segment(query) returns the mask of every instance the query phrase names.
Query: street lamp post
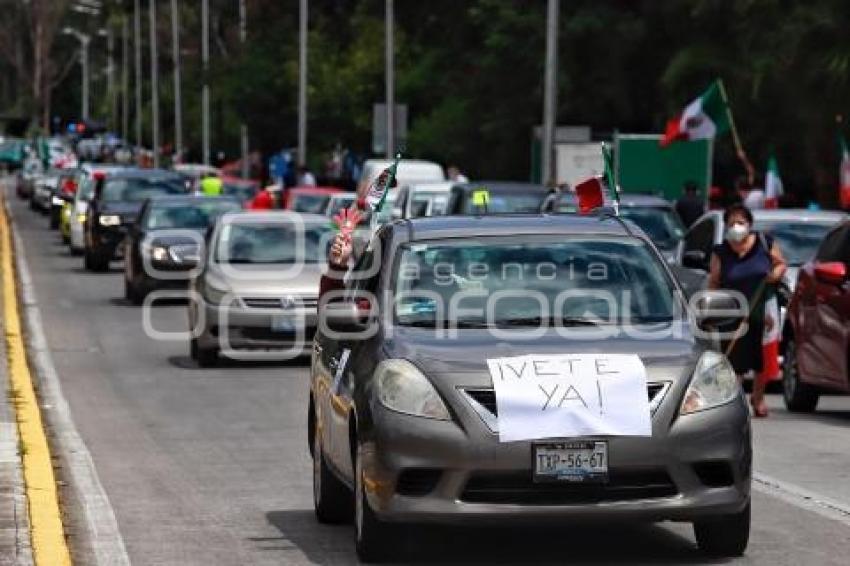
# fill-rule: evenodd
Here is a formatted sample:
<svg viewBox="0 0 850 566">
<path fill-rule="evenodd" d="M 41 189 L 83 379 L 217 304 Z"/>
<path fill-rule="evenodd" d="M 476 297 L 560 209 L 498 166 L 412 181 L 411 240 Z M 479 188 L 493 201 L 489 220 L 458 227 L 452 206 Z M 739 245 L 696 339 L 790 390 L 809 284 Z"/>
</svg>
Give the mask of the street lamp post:
<svg viewBox="0 0 850 566">
<path fill-rule="evenodd" d="M 121 79 L 122 83 L 121 90 L 121 124 L 122 139 L 127 142 L 129 134 L 129 94 L 128 90 L 129 84 L 129 38 L 128 21 L 126 15 L 122 17 L 122 74 Z"/>
<path fill-rule="evenodd" d="M 394 156 L 395 150 L 395 105 L 394 72 L 394 11 L 393 0 L 386 0 L 385 11 L 385 63 L 386 67 L 385 71 L 386 91 L 386 158 L 391 160 Z"/>
<path fill-rule="evenodd" d="M 160 160 L 159 115 L 158 78 L 157 41 L 156 16 L 156 0 L 149 0 L 149 19 L 150 50 L 152 111 L 152 136 L 153 166 L 158 169 Z"/>
<path fill-rule="evenodd" d="M 202 87 L 202 154 L 203 162 L 206 166 L 210 164 L 210 118 L 209 114 L 210 110 L 210 96 L 208 80 L 209 48 L 209 9 L 208 0 L 202 0 L 201 8 L 202 42 L 201 50 L 202 52 L 202 78 L 203 82 Z"/>
<path fill-rule="evenodd" d="M 545 186 L 553 186 L 555 182 L 553 162 L 555 124 L 556 120 L 557 55 L 558 16 L 559 12 L 559 0 L 548 0 L 544 89 L 543 129 L 542 150 L 542 180 Z"/>
<path fill-rule="evenodd" d="M 243 121 L 240 125 L 241 155 L 241 174 L 243 178 L 249 178 L 249 161 L 248 157 L 249 151 L 249 142 L 247 125 Z M 243 48 L 247 40 L 247 15 L 246 0 L 239 0 L 240 40 Z"/>
<path fill-rule="evenodd" d="M 308 47 L 307 40 L 308 8 L 308 4 L 307 0 L 300 0 L 299 21 L 299 77 L 298 100 L 298 146 L 297 163 L 301 166 L 306 166 L 307 124 L 307 51 Z"/>
<path fill-rule="evenodd" d="M 70 27 L 65 27 L 61 32 L 66 35 L 72 35 L 80 42 L 80 57 L 82 82 L 81 103 L 81 117 L 83 121 L 89 120 L 89 59 L 88 52 L 90 41 L 90 36 Z"/>
<path fill-rule="evenodd" d="M 143 147 L 142 114 L 142 71 L 141 34 L 141 23 L 140 0 L 134 0 L 134 40 L 135 62 L 135 116 L 136 144 L 138 148 Z"/>
<path fill-rule="evenodd" d="M 171 0 L 172 38 L 173 62 L 174 100 L 174 107 L 175 155 L 181 156 L 183 147 L 182 100 L 181 92 L 180 47 L 180 26 L 177 0 Z"/>
</svg>

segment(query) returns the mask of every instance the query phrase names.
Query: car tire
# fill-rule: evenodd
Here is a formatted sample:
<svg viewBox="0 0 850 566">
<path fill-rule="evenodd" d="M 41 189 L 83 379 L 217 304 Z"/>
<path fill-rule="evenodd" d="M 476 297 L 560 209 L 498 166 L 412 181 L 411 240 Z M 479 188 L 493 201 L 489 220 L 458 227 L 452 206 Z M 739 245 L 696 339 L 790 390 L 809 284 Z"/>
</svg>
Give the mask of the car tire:
<svg viewBox="0 0 850 566">
<path fill-rule="evenodd" d="M 355 510 L 355 534 L 356 552 L 360 561 L 364 563 L 374 563 L 385 562 L 393 558 L 396 552 L 397 537 L 394 536 L 395 526 L 382 521 L 375 515 L 368 502 L 363 484 L 362 459 L 358 442 L 355 466 L 355 476 L 354 480 L 355 490 L 354 496 Z"/>
<path fill-rule="evenodd" d="M 749 502 L 741 512 L 700 521 L 694 522 L 694 531 L 698 547 L 704 553 L 713 557 L 721 557 L 725 558 L 742 556 L 746 550 L 749 540 L 751 517 L 751 506 Z"/>
<path fill-rule="evenodd" d="M 132 305 L 138 306 L 143 303 L 147 294 L 142 286 L 136 284 L 132 281 L 126 278 L 124 279 L 125 285 L 125 297 Z"/>
<path fill-rule="evenodd" d="M 800 376 L 796 350 L 796 341 L 790 336 L 787 341 L 783 360 L 782 377 L 782 384 L 783 398 L 787 409 L 792 412 L 807 413 L 814 412 L 818 404 L 819 394 L 817 390 L 802 382 Z"/>
<path fill-rule="evenodd" d="M 90 271 L 97 272 L 106 272 L 109 268 L 109 259 L 88 250 L 86 250 L 84 260 L 85 268 Z"/>
<path fill-rule="evenodd" d="M 50 215 L 49 226 L 51 230 L 55 230 L 59 228 L 59 215 L 54 213 L 51 211 Z"/>
<path fill-rule="evenodd" d="M 196 338 L 190 338 L 190 356 L 197 363 L 199 367 L 206 368 L 215 367 L 218 363 L 219 359 L 218 350 L 215 348 L 202 347 Z"/>
<path fill-rule="evenodd" d="M 313 486 L 314 508 L 317 519 L 322 524 L 336 524 L 343 523 L 349 520 L 351 516 L 352 494 L 345 484 L 339 480 L 329 468 L 326 462 L 321 442 L 321 435 L 317 424 L 313 434 Z"/>
<path fill-rule="evenodd" d="M 61 234 L 61 240 L 64 245 L 69 245 L 70 243 L 70 236 L 66 234 L 62 233 L 64 234 Z M 73 251 L 72 249 L 72 253 L 73 255 Z"/>
</svg>

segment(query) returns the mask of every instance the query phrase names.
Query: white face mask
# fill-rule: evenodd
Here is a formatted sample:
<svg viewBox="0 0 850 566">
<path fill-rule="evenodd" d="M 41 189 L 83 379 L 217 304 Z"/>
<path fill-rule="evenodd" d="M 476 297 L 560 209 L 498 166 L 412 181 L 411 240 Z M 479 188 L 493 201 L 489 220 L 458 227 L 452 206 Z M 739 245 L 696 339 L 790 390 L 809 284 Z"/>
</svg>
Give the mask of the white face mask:
<svg viewBox="0 0 850 566">
<path fill-rule="evenodd" d="M 748 225 L 745 223 L 735 222 L 726 230 L 726 238 L 732 242 L 738 243 L 744 240 L 748 235 L 750 230 Z"/>
</svg>

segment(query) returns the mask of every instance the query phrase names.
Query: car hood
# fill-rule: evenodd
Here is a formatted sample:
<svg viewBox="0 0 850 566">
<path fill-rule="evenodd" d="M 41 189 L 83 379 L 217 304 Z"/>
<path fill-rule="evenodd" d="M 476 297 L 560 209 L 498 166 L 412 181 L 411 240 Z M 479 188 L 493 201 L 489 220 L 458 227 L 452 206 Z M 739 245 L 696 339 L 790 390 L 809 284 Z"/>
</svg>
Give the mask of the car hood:
<svg viewBox="0 0 850 566">
<path fill-rule="evenodd" d="M 289 266 L 273 265 L 250 265 L 240 264 L 236 266 L 223 266 L 219 264 L 211 264 L 206 274 L 207 281 L 214 281 L 214 286 L 227 289 L 237 296 L 247 296 L 254 295 L 258 296 L 279 295 L 283 293 L 306 296 L 317 297 L 324 264 L 305 264 L 286 272 Z"/>
<path fill-rule="evenodd" d="M 386 343 L 386 354 L 390 357 L 407 359 L 431 376 L 449 378 L 459 384 L 475 386 L 492 386 L 486 362 L 487 358 L 508 357 L 530 354 L 637 354 L 647 368 L 649 380 L 677 381 L 683 377 L 689 378 L 701 353 L 707 349 L 705 344 L 695 339 L 686 323 L 665 326 L 671 329 L 673 336 L 662 339 L 641 339 L 624 335 L 606 339 L 569 339 L 559 336 L 553 329 L 542 337 L 531 340 L 500 340 L 493 337 L 488 330 L 460 330 L 457 339 L 437 338 L 432 329 L 396 328 L 394 338 Z M 594 330 L 569 328 L 577 338 L 585 334 L 588 338 Z"/>
<path fill-rule="evenodd" d="M 203 240 L 203 231 L 199 230 L 192 230 L 184 229 L 185 234 L 175 234 L 173 230 L 164 231 L 151 231 L 146 234 L 152 245 L 158 245 L 165 246 L 189 244 L 200 244 Z M 194 232 L 198 234 L 193 238 L 189 232 Z M 163 232 L 161 235 L 157 232 Z"/>
</svg>

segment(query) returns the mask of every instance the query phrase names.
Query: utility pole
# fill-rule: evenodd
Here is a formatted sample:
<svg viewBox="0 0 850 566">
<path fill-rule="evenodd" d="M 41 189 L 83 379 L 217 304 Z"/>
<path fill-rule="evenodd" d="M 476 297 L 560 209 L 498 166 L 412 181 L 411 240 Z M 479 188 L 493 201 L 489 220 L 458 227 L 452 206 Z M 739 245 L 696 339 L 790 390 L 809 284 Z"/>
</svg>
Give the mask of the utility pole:
<svg viewBox="0 0 850 566">
<path fill-rule="evenodd" d="M 142 114 L 142 76 L 141 27 L 140 0 L 134 0 L 134 39 L 135 61 L 135 116 L 136 144 L 139 148 L 143 147 Z"/>
<path fill-rule="evenodd" d="M 80 41 L 81 49 L 82 84 L 82 107 L 81 111 L 83 120 L 87 121 L 89 118 L 89 51 L 90 37 L 81 33 L 78 37 Z"/>
<path fill-rule="evenodd" d="M 183 144 L 182 104 L 181 81 L 181 70 L 180 66 L 181 62 L 180 51 L 180 28 L 178 0 L 171 0 L 172 47 L 173 55 L 174 108 L 174 147 L 175 155 L 182 156 Z"/>
<path fill-rule="evenodd" d="M 129 37 L 128 22 L 126 14 L 122 16 L 122 85 L 121 89 L 122 101 L 121 105 L 122 109 L 121 126 L 122 138 L 126 143 L 129 133 L 129 94 L 128 90 L 129 84 L 129 55 L 128 51 L 129 45 Z"/>
<path fill-rule="evenodd" d="M 298 149 L 297 162 L 300 167 L 306 165 L 307 116 L 307 51 L 308 47 L 307 40 L 308 6 L 308 0 L 300 0 L 299 23 L 299 78 L 298 101 Z"/>
<path fill-rule="evenodd" d="M 202 89 L 202 152 L 203 162 L 206 166 L 210 164 L 210 118 L 209 114 L 210 110 L 210 96 L 208 80 L 209 54 L 209 9 L 208 0 L 202 0 L 202 16 L 201 20 L 202 30 L 202 78 L 203 82 Z"/>
<path fill-rule="evenodd" d="M 156 19 L 156 0 L 149 0 L 149 12 L 150 22 L 149 24 L 151 68 L 152 122 L 152 138 L 153 164 L 154 168 L 158 168 L 160 163 L 159 113 L 158 82 L 157 32 Z"/>
<path fill-rule="evenodd" d="M 243 122 L 240 126 L 241 154 L 241 176 L 246 179 L 250 176 L 249 158 L 249 142 L 247 125 Z M 239 22 L 240 40 L 244 51 L 247 38 L 247 12 L 245 0 L 239 0 Z"/>
<path fill-rule="evenodd" d="M 386 159 L 393 159 L 395 151 L 395 100 L 394 77 L 394 13 L 393 0 L 386 0 L 385 11 L 385 33 L 386 99 Z"/>
<path fill-rule="evenodd" d="M 114 31 L 112 26 L 107 26 L 106 30 L 107 48 L 107 89 L 110 107 L 110 129 L 114 131 L 117 129 L 117 91 L 115 87 L 114 43 L 115 43 Z"/>
<path fill-rule="evenodd" d="M 553 162 L 554 152 L 554 139 L 556 115 L 557 58 L 559 0 L 548 0 L 544 89 L 543 128 L 542 151 L 542 181 L 545 186 L 553 186 L 555 182 Z"/>
</svg>

